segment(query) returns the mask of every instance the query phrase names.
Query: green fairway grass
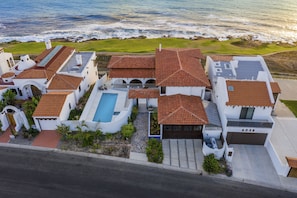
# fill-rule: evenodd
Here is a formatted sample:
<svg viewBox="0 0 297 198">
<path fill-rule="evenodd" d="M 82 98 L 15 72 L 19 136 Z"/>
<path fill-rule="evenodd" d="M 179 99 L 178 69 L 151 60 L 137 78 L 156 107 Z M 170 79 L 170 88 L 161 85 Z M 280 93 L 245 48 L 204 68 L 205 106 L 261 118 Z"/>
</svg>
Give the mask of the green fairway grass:
<svg viewBox="0 0 297 198">
<path fill-rule="evenodd" d="M 278 52 L 290 51 L 297 50 L 297 46 L 293 45 L 272 43 L 265 43 L 250 41 L 239 39 L 233 39 L 225 41 L 219 41 L 216 39 L 202 39 L 194 40 L 175 38 L 168 38 L 146 39 L 136 38 L 138 39 L 115 39 L 97 40 L 93 40 L 82 42 L 54 41 L 52 41 L 52 46 L 61 45 L 70 46 L 75 47 L 77 51 L 85 51 L 108 52 L 116 52 L 139 53 L 151 53 L 162 44 L 162 48 L 199 48 L 203 54 L 217 54 L 240 55 L 242 54 L 247 55 L 261 55 Z M 0 47 L 4 48 L 6 52 L 10 52 L 16 55 L 27 54 L 40 54 L 45 48 L 44 42 L 27 42 L 23 43 L 14 41 L 15 42 L 4 43 L 0 43 Z"/>
<path fill-rule="evenodd" d="M 297 101 L 293 100 L 281 100 L 281 102 L 285 104 L 291 111 L 295 116 L 296 118 L 297 116 Z"/>
</svg>

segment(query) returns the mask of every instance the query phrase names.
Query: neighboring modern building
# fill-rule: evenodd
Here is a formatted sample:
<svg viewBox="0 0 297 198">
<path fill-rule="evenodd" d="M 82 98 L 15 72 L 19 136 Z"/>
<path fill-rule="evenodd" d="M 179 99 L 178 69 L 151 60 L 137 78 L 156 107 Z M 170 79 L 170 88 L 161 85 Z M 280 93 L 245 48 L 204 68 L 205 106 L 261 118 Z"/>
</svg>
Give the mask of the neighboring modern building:
<svg viewBox="0 0 297 198">
<path fill-rule="evenodd" d="M 264 60 L 261 56 L 251 57 L 208 56 L 206 62 L 206 66 L 212 86 L 212 101 L 217 104 L 223 130 L 223 137 L 226 139 L 228 144 L 250 144 L 265 145 L 270 137 L 274 123 L 272 116 L 274 105 L 278 97 L 280 90 L 277 83 L 275 83 L 266 65 Z"/>
</svg>

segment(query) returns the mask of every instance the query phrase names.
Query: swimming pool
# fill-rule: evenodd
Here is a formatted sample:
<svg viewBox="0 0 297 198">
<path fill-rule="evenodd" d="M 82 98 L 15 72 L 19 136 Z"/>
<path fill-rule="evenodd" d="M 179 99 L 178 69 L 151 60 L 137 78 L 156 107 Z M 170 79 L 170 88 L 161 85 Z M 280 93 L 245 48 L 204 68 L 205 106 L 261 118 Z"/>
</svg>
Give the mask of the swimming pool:
<svg viewBox="0 0 297 198">
<path fill-rule="evenodd" d="M 101 97 L 100 101 L 98 105 L 94 116 L 93 121 L 100 122 L 110 122 L 114 113 L 114 110 L 117 99 L 118 94 L 110 93 L 103 93 Z"/>
</svg>

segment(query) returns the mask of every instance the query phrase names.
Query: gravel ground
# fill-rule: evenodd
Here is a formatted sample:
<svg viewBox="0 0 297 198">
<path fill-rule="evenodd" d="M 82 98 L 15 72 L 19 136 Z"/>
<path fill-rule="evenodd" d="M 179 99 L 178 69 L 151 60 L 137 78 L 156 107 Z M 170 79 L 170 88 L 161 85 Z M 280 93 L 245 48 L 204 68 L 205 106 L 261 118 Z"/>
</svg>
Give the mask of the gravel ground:
<svg viewBox="0 0 297 198">
<path fill-rule="evenodd" d="M 148 112 L 139 112 L 134 123 L 135 128 L 136 126 L 136 131 L 133 135 L 131 139 L 131 150 L 132 152 L 145 153 L 146 145 L 147 147 L 148 135 Z"/>
</svg>

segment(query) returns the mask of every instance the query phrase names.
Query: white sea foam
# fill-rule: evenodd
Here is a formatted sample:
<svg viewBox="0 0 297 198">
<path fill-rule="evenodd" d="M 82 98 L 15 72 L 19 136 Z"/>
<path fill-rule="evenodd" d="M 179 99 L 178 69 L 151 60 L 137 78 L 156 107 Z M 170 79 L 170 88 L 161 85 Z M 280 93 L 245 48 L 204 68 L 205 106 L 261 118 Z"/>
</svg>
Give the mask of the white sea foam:
<svg viewBox="0 0 297 198">
<path fill-rule="evenodd" d="M 148 38 L 171 37 L 188 38 L 188 39 L 196 37 L 215 38 L 221 40 L 225 40 L 231 37 L 237 38 L 250 36 L 254 39 L 266 42 L 276 41 L 285 42 L 297 42 L 297 22 L 294 8 L 297 8 L 297 3 L 293 0 L 285 0 L 291 2 L 287 8 L 279 9 L 283 7 L 282 0 L 276 1 L 273 7 L 267 6 L 271 0 L 266 0 L 256 3 L 250 0 L 242 0 L 239 4 L 233 1 L 227 2 L 223 0 L 219 0 L 211 2 L 206 0 L 185 0 L 169 4 L 166 0 L 154 1 L 150 0 L 134 1 L 128 1 L 122 2 L 116 1 L 116 3 L 110 1 L 103 3 L 91 4 L 87 10 L 85 16 L 83 10 L 86 5 L 83 1 L 71 8 L 73 2 L 61 3 L 59 10 L 66 9 L 62 6 L 67 6 L 67 14 L 59 12 L 52 8 L 48 14 L 45 9 L 39 13 L 35 13 L 34 17 L 22 18 L 31 15 L 22 9 L 23 13 L 16 10 L 1 10 L 1 1 L 0 4 L 0 42 L 8 42 L 12 40 L 17 40 L 22 42 L 33 41 L 42 41 L 46 38 L 54 39 L 59 38 L 70 39 L 68 40 L 79 42 L 91 39 L 99 39 L 118 38 L 122 39 L 143 36 Z M 51 0 L 44 0 L 44 3 L 50 4 Z M 77 14 L 77 5 L 82 9 Z M 10 0 L 16 3 L 17 7 L 17 0 Z M 19 13 L 21 21 L 16 15 Z"/>
</svg>

